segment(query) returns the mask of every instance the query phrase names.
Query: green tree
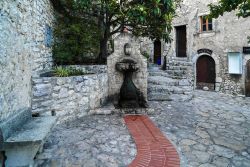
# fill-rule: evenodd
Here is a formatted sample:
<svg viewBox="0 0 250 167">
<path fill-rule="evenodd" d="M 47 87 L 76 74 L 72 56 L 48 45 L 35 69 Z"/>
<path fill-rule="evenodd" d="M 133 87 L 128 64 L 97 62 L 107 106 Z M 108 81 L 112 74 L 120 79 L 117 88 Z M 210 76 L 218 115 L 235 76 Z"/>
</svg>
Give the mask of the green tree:
<svg viewBox="0 0 250 167">
<path fill-rule="evenodd" d="M 75 3 L 74 0 L 51 0 L 57 12 L 55 13 L 56 19 L 54 30 L 54 36 L 53 53 L 54 63 L 57 65 L 78 64 L 95 63 L 97 58 L 96 59 L 96 55 L 98 55 L 100 46 L 100 36 L 101 32 L 96 21 L 88 18 L 87 16 L 79 14 L 79 12 L 74 8 Z"/>
<path fill-rule="evenodd" d="M 99 46 L 100 34 L 98 26 L 96 25 L 94 21 L 87 19 L 76 17 L 58 17 L 56 24 L 54 28 L 54 34 L 53 55 L 54 63 L 57 65 L 77 64 L 90 63 L 95 63 L 97 60 L 96 54 L 97 56 L 99 52 Z"/>
<path fill-rule="evenodd" d="M 99 54 L 100 60 L 105 60 L 108 54 L 108 42 L 114 34 L 121 32 L 125 27 L 136 36 L 148 37 L 153 40 L 158 39 L 163 39 L 167 42 L 171 41 L 170 40 L 170 33 L 172 29 L 172 20 L 175 15 L 175 11 L 177 6 L 181 0 L 52 0 L 53 3 L 58 12 L 62 15 L 73 16 L 79 16 L 83 18 L 87 18 L 96 21 L 101 33 L 100 38 L 100 52 Z"/>
<path fill-rule="evenodd" d="M 219 4 L 209 4 L 210 12 L 211 12 L 210 17 L 217 18 L 221 15 L 221 16 L 226 12 L 230 12 L 234 10 L 237 10 L 237 16 L 245 18 L 246 17 L 250 16 L 250 0 L 221 0 L 217 3 Z"/>
</svg>

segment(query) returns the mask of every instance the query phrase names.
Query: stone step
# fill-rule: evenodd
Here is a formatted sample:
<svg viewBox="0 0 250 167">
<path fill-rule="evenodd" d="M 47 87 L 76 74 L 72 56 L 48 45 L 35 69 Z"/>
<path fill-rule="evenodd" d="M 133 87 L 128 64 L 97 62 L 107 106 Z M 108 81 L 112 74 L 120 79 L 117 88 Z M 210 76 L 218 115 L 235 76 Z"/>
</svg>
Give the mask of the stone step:
<svg viewBox="0 0 250 167">
<path fill-rule="evenodd" d="M 188 79 L 173 79 L 168 77 L 158 76 L 149 76 L 148 79 L 148 84 L 151 85 L 155 85 L 170 86 L 190 86 L 192 85 L 192 81 Z"/>
<path fill-rule="evenodd" d="M 149 85 L 148 88 L 148 93 L 157 93 L 155 92 L 164 93 L 179 94 L 189 94 L 193 90 L 191 86 L 181 86 L 183 87 L 177 86 L 171 86 L 155 85 Z"/>
<path fill-rule="evenodd" d="M 148 82 L 149 86 L 151 84 L 158 85 L 162 85 L 175 86 L 179 85 L 179 80 L 173 79 L 168 77 L 156 76 L 149 76 L 148 78 Z"/>
<path fill-rule="evenodd" d="M 187 71 L 183 70 L 166 70 L 166 72 L 172 76 L 183 76 L 187 74 Z"/>
<path fill-rule="evenodd" d="M 185 71 L 189 69 L 189 66 L 167 66 L 167 70 L 185 70 Z"/>
<path fill-rule="evenodd" d="M 189 76 L 181 75 L 174 75 L 175 72 L 170 72 L 170 74 L 165 71 L 149 71 L 149 76 L 147 77 L 155 76 L 166 77 L 174 79 L 187 79 L 188 77 Z M 184 71 L 183 73 L 185 73 Z"/>
<path fill-rule="evenodd" d="M 190 67 L 194 64 L 192 62 L 188 62 L 182 61 L 184 62 L 180 61 L 169 61 L 168 63 L 167 61 L 167 66 L 185 66 Z"/>
<path fill-rule="evenodd" d="M 186 76 L 171 76 L 171 78 L 176 79 L 188 79 L 190 77 Z"/>
<path fill-rule="evenodd" d="M 192 99 L 193 98 L 193 94 L 192 93 L 188 94 L 175 94 L 159 93 L 148 93 L 148 100 L 151 101 L 187 101 Z"/>
<path fill-rule="evenodd" d="M 148 93 L 148 101 L 171 101 L 170 94 L 164 93 Z"/>
<path fill-rule="evenodd" d="M 188 59 L 187 57 L 170 57 L 169 60 L 180 61 L 186 61 L 187 63 Z"/>
<path fill-rule="evenodd" d="M 157 71 L 161 70 L 161 66 L 153 64 L 150 64 L 148 67 L 148 71 Z"/>
<path fill-rule="evenodd" d="M 149 76 L 156 76 L 167 77 L 171 77 L 167 72 L 163 71 L 149 71 Z"/>
</svg>

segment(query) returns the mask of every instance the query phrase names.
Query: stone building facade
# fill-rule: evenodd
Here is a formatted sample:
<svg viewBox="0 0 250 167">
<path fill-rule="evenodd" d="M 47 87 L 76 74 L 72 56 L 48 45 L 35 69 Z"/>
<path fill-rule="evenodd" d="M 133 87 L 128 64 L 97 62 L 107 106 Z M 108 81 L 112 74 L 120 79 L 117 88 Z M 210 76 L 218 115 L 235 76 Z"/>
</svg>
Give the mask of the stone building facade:
<svg viewBox="0 0 250 167">
<path fill-rule="evenodd" d="M 54 18 L 53 9 L 50 0 L 0 0 L 0 70 L 1 71 L 0 78 L 0 117 L 1 123 L 8 119 L 21 113 L 31 110 L 31 77 L 37 74 L 40 70 L 49 69 L 52 65 L 52 60 L 51 47 L 47 41 L 50 41 L 51 29 Z"/>
<path fill-rule="evenodd" d="M 193 73 L 194 88 L 203 88 L 227 93 L 237 95 L 246 95 L 247 85 L 246 79 L 247 75 L 247 61 L 249 63 L 250 55 L 243 53 L 243 48 L 248 46 L 247 36 L 250 36 L 250 18 L 238 18 L 235 12 L 226 13 L 222 16 L 216 19 L 209 20 L 202 16 L 209 15 L 209 10 L 207 6 L 210 3 L 216 3 L 218 0 L 209 0 L 205 1 L 201 0 L 184 0 L 177 12 L 178 16 L 173 21 L 173 27 L 172 36 L 173 40 L 171 44 L 165 44 L 162 40 L 161 53 L 161 65 L 163 62 L 163 57 L 167 55 L 167 70 L 171 70 L 173 66 L 180 64 L 180 62 L 185 62 L 192 63 L 191 69 Z M 142 47 L 149 46 L 147 50 L 151 56 L 151 60 L 154 60 L 155 53 L 154 44 L 150 41 L 142 41 Z M 205 70 L 204 63 L 210 60 L 209 68 L 214 68 L 211 74 Z M 210 84 L 202 83 L 199 81 L 207 77 L 213 80 Z M 233 71 L 237 65 L 240 67 L 239 72 L 230 72 L 232 67 Z M 184 56 L 179 53 L 183 52 Z"/>
</svg>

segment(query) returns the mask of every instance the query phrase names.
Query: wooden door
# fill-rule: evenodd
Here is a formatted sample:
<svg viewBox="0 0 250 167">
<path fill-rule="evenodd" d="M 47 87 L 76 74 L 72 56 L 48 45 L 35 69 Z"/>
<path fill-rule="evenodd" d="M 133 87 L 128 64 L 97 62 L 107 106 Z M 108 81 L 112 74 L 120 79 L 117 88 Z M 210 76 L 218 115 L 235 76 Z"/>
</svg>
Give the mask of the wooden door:
<svg viewBox="0 0 250 167">
<path fill-rule="evenodd" d="M 160 40 L 156 40 L 154 43 L 154 62 L 155 64 L 159 64 L 160 66 L 161 62 L 160 64 L 161 58 L 161 41 Z"/>
<path fill-rule="evenodd" d="M 203 89 L 203 87 L 207 87 L 211 90 L 214 90 L 215 88 L 215 81 L 216 77 L 215 66 L 215 61 L 209 56 L 203 55 L 205 56 L 201 56 L 197 61 L 196 67 L 197 71 L 197 78 L 196 76 L 197 84 L 197 88 L 199 89 Z"/>
<path fill-rule="evenodd" d="M 179 26 L 174 28 L 176 28 L 176 56 L 179 57 L 187 57 L 187 52 L 186 54 L 187 47 L 187 43 L 186 30 L 186 26 Z"/>
<path fill-rule="evenodd" d="M 246 80 L 245 85 L 246 97 L 250 97 L 250 60 L 249 60 L 246 65 Z"/>
</svg>

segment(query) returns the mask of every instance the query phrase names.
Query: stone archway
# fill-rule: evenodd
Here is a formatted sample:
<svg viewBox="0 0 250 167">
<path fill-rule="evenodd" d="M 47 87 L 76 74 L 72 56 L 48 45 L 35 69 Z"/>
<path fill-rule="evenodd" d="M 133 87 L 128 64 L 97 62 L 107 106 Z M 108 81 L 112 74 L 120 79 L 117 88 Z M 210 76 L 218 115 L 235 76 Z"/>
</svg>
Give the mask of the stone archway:
<svg viewBox="0 0 250 167">
<path fill-rule="evenodd" d="M 211 53 L 202 52 L 197 54 L 193 57 L 192 61 L 194 65 L 194 87 L 197 87 L 197 79 L 196 75 L 197 71 L 196 69 L 197 61 L 199 58 L 200 57 L 205 55 L 210 57 L 214 60 L 215 64 L 215 89 L 213 90 L 218 91 L 220 91 L 221 83 L 222 83 L 222 79 L 220 75 L 220 62 L 218 58 L 215 54 L 211 52 Z"/>
</svg>

